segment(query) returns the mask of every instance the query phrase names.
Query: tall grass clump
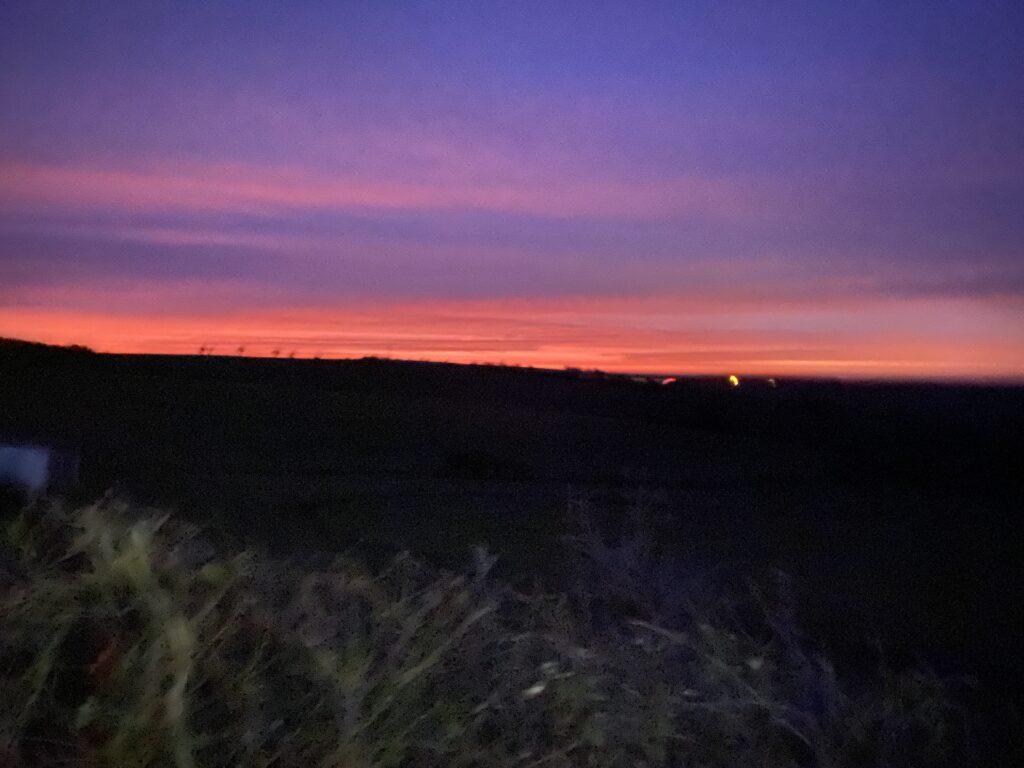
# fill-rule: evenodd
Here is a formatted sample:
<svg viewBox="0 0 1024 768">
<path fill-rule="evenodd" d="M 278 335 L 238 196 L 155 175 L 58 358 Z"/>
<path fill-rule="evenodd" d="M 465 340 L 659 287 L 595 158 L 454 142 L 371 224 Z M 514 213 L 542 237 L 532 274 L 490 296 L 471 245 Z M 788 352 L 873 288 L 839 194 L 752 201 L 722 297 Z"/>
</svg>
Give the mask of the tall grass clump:
<svg viewBox="0 0 1024 768">
<path fill-rule="evenodd" d="M 488 574 L 493 560 L 481 549 L 465 574 L 442 572 L 405 555 L 374 574 L 344 557 L 316 568 L 269 558 L 250 551 L 222 555 L 190 524 L 109 500 L 73 512 L 42 504 L 28 508 L 9 524 L 0 586 L 0 766 L 328 766 L 340 768 L 463 766 L 538 768 L 542 766 L 822 766 L 943 765 L 956 721 L 941 683 L 928 674 L 881 675 L 874 686 L 846 691 L 826 661 L 805 651 L 783 619 L 766 618 L 755 630 L 710 607 L 661 623 L 657 610 L 594 618 L 594 603 L 574 594 L 522 594 Z M 575 555 L 594 578 L 589 590 L 602 593 L 600 553 L 578 542 Z"/>
</svg>

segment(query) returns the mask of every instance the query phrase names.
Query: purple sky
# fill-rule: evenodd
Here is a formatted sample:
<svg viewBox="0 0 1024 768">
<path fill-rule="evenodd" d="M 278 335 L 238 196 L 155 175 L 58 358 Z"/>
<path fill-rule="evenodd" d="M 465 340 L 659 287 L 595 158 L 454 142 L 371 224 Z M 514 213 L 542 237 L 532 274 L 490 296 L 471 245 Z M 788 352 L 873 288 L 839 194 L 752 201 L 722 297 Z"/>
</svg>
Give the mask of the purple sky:
<svg viewBox="0 0 1024 768">
<path fill-rule="evenodd" d="M 282 333 L 307 353 L 422 352 L 427 357 L 600 365 L 617 369 L 793 371 L 857 375 L 1024 376 L 1024 7 L 1020 2 L 667 3 L 25 2 L 0 4 L 0 334 L 121 349 L 187 351 L 206 334 L 223 344 L 273 345 Z M 418 328 L 437 343 L 409 345 Z"/>
</svg>

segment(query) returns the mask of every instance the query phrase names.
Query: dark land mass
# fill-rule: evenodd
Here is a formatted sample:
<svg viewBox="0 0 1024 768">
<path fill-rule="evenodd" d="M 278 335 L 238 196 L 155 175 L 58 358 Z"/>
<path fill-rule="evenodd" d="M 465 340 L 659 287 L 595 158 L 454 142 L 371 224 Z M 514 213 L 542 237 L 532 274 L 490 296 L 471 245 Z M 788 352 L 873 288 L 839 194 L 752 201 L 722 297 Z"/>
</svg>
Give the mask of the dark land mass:
<svg viewBox="0 0 1024 768">
<path fill-rule="evenodd" d="M 473 544 L 486 541 L 510 579 L 558 580 L 568 505 L 590 503 L 611 530 L 639 505 L 661 541 L 695 571 L 743 576 L 777 568 L 793 576 L 807 630 L 841 663 L 852 663 L 879 637 L 894 659 L 925 662 L 942 671 L 977 674 L 988 697 L 1020 703 L 1024 668 L 1024 388 L 786 380 L 746 382 L 734 389 L 723 379 L 682 379 L 668 386 L 578 372 L 363 359 L 347 361 L 287 360 L 198 356 L 123 356 L 8 342 L 0 344 L 0 441 L 45 442 L 73 449 L 82 457 L 76 497 L 84 502 L 118 486 L 138 500 L 166 505 L 208 526 L 288 554 L 354 549 L 370 559 L 404 547 L 443 564 L 459 563 Z"/>
</svg>

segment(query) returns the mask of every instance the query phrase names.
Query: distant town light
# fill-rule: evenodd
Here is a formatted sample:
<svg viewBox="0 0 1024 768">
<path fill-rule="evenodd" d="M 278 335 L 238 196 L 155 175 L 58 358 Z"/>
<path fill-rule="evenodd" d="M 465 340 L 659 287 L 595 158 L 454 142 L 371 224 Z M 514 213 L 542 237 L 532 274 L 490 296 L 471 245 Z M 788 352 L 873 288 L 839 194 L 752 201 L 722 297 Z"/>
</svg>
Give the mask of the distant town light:
<svg viewBox="0 0 1024 768">
<path fill-rule="evenodd" d="M 735 375 L 730 375 L 728 379 L 731 386 L 736 387 L 740 386 L 740 379 Z"/>
<path fill-rule="evenodd" d="M 660 383 L 663 385 L 669 385 L 673 384 L 677 382 L 677 378 L 673 377 L 669 377 L 662 379 Z"/>
</svg>

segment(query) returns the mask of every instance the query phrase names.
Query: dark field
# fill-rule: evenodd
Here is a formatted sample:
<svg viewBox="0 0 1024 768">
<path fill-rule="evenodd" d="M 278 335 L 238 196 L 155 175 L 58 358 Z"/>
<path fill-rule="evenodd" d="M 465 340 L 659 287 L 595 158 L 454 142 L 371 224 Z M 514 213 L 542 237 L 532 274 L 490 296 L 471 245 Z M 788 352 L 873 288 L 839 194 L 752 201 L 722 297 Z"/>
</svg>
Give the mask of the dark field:
<svg viewBox="0 0 1024 768">
<path fill-rule="evenodd" d="M 943 673 L 977 674 L 988 702 L 1018 702 L 1024 667 L 1019 650 L 1024 633 L 1024 521 L 1024 388 L 780 381 L 777 387 L 751 380 L 734 390 L 723 380 L 684 380 L 668 386 L 554 371 L 365 360 L 334 361 L 104 355 L 9 343 L 0 346 L 0 439 L 56 443 L 81 453 L 81 478 L 74 495 L 86 501 L 116 486 L 140 501 L 164 504 L 207 525 L 285 554 L 354 549 L 371 559 L 403 547 L 444 565 L 463 562 L 472 543 L 483 542 L 500 555 L 499 570 L 512 580 L 557 582 L 568 508 L 588 504 L 611 530 L 640 508 L 664 548 L 693 572 L 734 580 L 778 568 L 793 576 L 805 627 L 841 664 L 851 665 L 879 639 L 893 659 L 928 663 Z"/>
</svg>

